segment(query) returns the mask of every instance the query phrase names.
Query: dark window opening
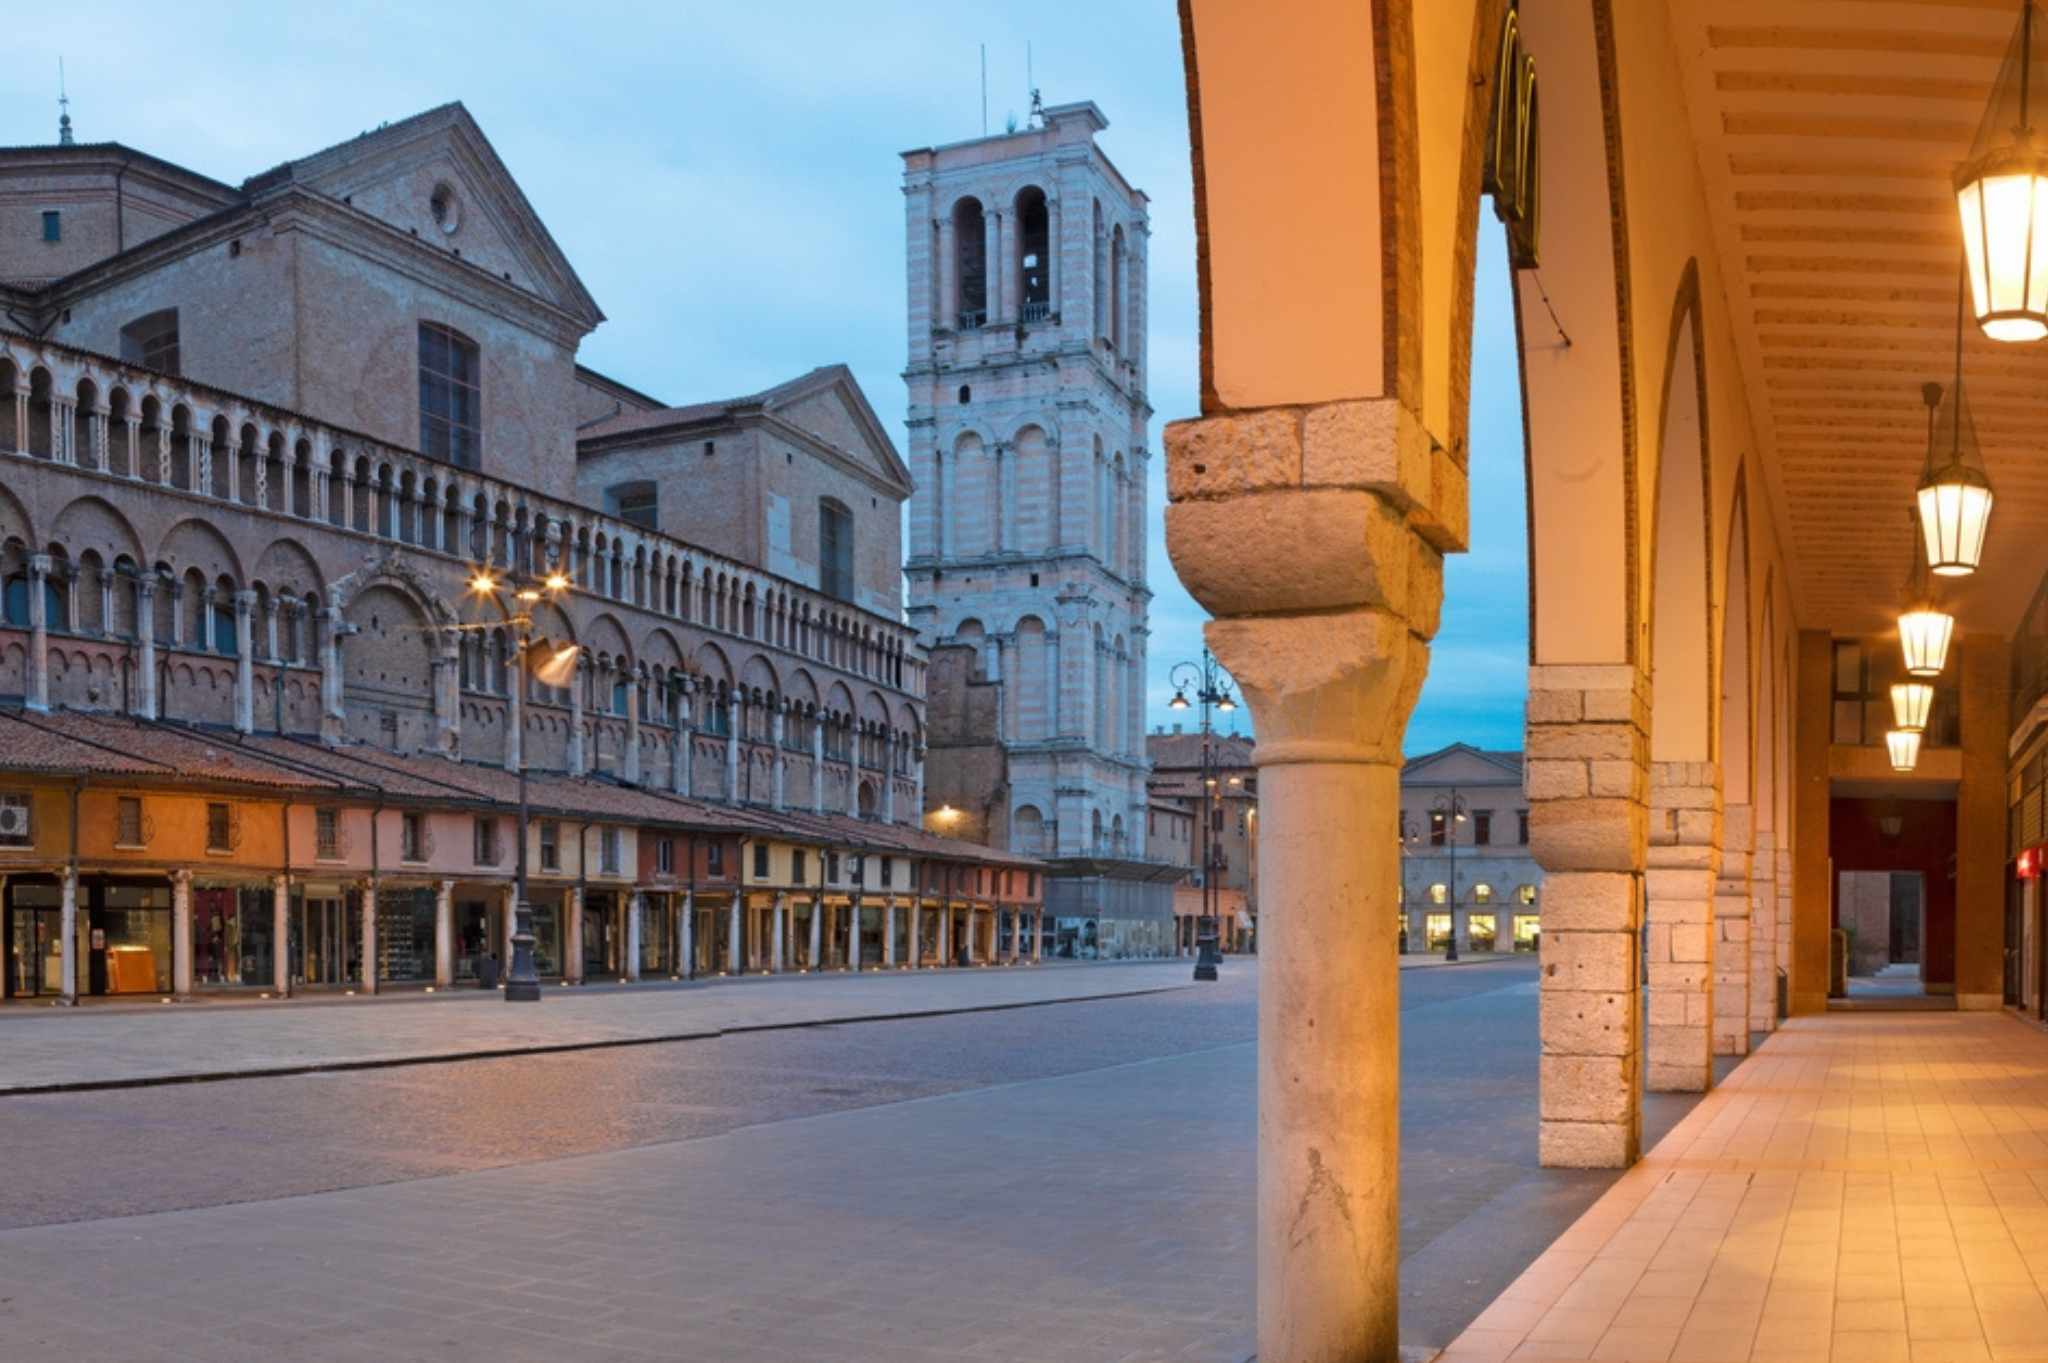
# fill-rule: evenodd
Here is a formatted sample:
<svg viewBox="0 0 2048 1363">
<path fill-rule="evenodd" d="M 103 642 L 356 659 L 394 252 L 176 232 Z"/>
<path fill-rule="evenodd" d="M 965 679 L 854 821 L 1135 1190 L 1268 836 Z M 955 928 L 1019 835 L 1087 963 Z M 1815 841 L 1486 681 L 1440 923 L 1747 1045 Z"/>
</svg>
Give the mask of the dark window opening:
<svg viewBox="0 0 2048 1363">
<path fill-rule="evenodd" d="M 958 402 L 964 405 L 971 402 L 971 386 L 962 384 L 958 390 Z"/>
<path fill-rule="evenodd" d="M 1051 259 L 1049 253 L 1049 214 L 1044 192 L 1030 187 L 1018 197 L 1019 231 L 1019 273 L 1022 283 L 1022 309 L 1020 320 L 1026 323 L 1047 321 L 1050 316 Z"/>
<path fill-rule="evenodd" d="M 1474 811 L 1472 816 L 1474 828 L 1473 841 L 1475 846 L 1490 845 L 1492 811 Z"/>
<path fill-rule="evenodd" d="M 769 847 L 765 844 L 755 844 L 753 851 L 753 874 L 758 879 L 765 879 L 769 874 Z"/>
<path fill-rule="evenodd" d="M 120 333 L 121 358 L 124 362 L 142 366 L 170 376 L 178 376 L 180 372 L 179 322 L 177 309 L 163 309 L 141 317 L 123 327 Z"/>
<path fill-rule="evenodd" d="M 479 466 L 481 440 L 479 351 L 475 343 L 451 328 L 424 322 L 419 325 L 420 449 L 427 456 L 464 469 Z"/>
<path fill-rule="evenodd" d="M 961 201 L 954 210 L 954 243 L 957 277 L 958 329 L 975 330 L 987 322 L 987 283 L 985 225 L 983 209 L 978 200 L 970 198 Z"/>
<path fill-rule="evenodd" d="M 708 875 L 716 877 L 724 875 L 723 860 L 723 847 L 721 843 L 713 842 L 707 846 L 706 866 Z"/>
<path fill-rule="evenodd" d="M 61 214 L 59 210 L 46 210 L 41 213 L 42 231 L 42 239 L 46 242 L 57 242 L 61 240 Z"/>
<path fill-rule="evenodd" d="M 827 500 L 819 504 L 819 524 L 820 591 L 830 597 L 851 603 L 854 599 L 853 554 L 853 519 L 851 511 L 842 504 Z"/>
</svg>

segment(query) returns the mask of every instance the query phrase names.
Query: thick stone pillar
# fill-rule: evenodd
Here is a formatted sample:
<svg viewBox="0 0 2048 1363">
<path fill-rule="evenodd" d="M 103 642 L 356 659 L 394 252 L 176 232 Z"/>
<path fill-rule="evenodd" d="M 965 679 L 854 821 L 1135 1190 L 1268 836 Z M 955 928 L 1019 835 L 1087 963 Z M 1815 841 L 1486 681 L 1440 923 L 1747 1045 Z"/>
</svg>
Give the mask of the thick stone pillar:
<svg viewBox="0 0 2048 1363">
<path fill-rule="evenodd" d="M 905 921 L 908 940 L 905 956 L 905 968 L 913 970 L 920 968 L 921 944 L 920 927 L 921 897 L 914 893 L 905 904 Z"/>
<path fill-rule="evenodd" d="M 642 921 L 645 910 L 645 895 L 636 888 L 627 897 L 621 975 L 626 982 L 638 982 L 641 977 L 641 962 Z"/>
<path fill-rule="evenodd" d="M 1749 1051 L 1754 938 L 1752 877 L 1753 813 L 1749 805 L 1727 805 L 1723 809 L 1720 872 L 1716 882 L 1714 908 L 1713 1050 L 1716 1055 L 1745 1056 Z"/>
<path fill-rule="evenodd" d="M 435 946 L 434 980 L 437 988 L 447 988 L 453 985 L 454 971 L 454 935 L 453 880 L 443 878 L 436 885 L 434 940 Z"/>
<path fill-rule="evenodd" d="M 378 993 L 379 982 L 377 969 L 380 883 L 374 878 L 362 884 L 361 892 L 360 935 L 361 969 L 360 990 L 370 996 Z"/>
<path fill-rule="evenodd" d="M 1543 900 L 1539 1156 L 1547 1167 L 1622 1168 L 1634 1162 L 1640 1151 L 1642 1056 L 1639 935 L 1642 924 L 1649 788 L 1648 749 L 1649 682 L 1633 663 L 1533 666 L 1530 671 L 1525 782 L 1530 801 L 1531 850 L 1546 871 Z M 1269 827 L 1262 790 L 1262 833 Z"/>
<path fill-rule="evenodd" d="M 941 900 L 935 907 L 937 918 L 936 946 L 939 966 L 949 967 L 955 964 L 952 927 L 953 917 L 953 906 L 949 901 Z"/>
<path fill-rule="evenodd" d="M 686 980 L 694 978 L 696 971 L 696 920 L 694 891 L 686 891 L 683 896 L 677 935 L 680 958 L 678 973 Z"/>
<path fill-rule="evenodd" d="M 783 974 L 789 966 L 788 954 L 789 932 L 787 892 L 779 891 L 774 896 L 773 919 L 774 925 L 772 971 Z"/>
<path fill-rule="evenodd" d="M 807 968 L 813 972 L 823 970 L 822 956 L 824 907 L 822 896 L 815 896 L 812 901 L 809 923 Z"/>
<path fill-rule="evenodd" d="M 743 908 L 745 896 L 743 892 L 736 891 L 732 894 L 729 909 L 728 973 L 736 977 L 743 973 L 744 963 L 742 951 Z"/>
<path fill-rule="evenodd" d="M 173 995 L 180 1000 L 189 999 L 193 992 L 194 976 L 193 925 L 193 908 L 191 896 L 191 876 L 189 871 L 179 870 L 172 873 L 172 963 Z"/>
<path fill-rule="evenodd" d="M 1778 921 L 1777 849 L 1774 829 L 1758 829 L 1755 834 L 1749 881 L 1752 899 L 1750 937 L 1749 1031 L 1753 1034 L 1768 1033 L 1776 1029 L 1776 981 L 1779 962 Z"/>
<path fill-rule="evenodd" d="M 883 969 L 892 969 L 896 967 L 897 944 L 896 919 L 896 901 L 893 895 L 885 898 L 883 916 Z"/>
<path fill-rule="evenodd" d="M 1653 762 L 1645 886 L 1647 919 L 1646 964 L 1649 993 L 1649 1023 L 1646 1050 L 1646 1087 L 1655 1092 L 1703 1092 L 1712 1087 L 1715 965 L 1713 953 L 1721 823 L 1717 765 L 1703 762 Z"/>
</svg>

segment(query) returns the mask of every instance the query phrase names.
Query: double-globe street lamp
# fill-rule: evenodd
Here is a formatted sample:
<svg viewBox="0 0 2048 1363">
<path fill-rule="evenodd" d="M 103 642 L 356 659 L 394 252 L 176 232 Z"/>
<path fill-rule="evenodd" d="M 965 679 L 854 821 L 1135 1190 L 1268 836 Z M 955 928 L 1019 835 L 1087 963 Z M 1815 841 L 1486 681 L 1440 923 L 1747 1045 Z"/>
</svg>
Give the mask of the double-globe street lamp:
<svg viewBox="0 0 2048 1363">
<path fill-rule="evenodd" d="M 1201 760 L 1201 912 L 1197 928 L 1197 955 L 1193 978 L 1198 981 L 1216 981 L 1220 962 L 1216 908 L 1216 882 L 1221 860 L 1214 827 L 1220 794 L 1212 738 L 1211 709 L 1232 712 L 1237 704 L 1231 692 L 1232 679 L 1205 648 L 1199 665 L 1184 661 L 1173 666 L 1168 679 L 1176 691 L 1168 707 L 1181 711 L 1190 708 L 1189 691 L 1191 687 L 1200 706 Z"/>
<path fill-rule="evenodd" d="M 514 921 L 511 959 L 506 979 L 505 1000 L 533 1003 L 543 997 L 534 962 L 533 914 L 527 887 L 529 812 L 524 714 L 529 673 L 554 688 L 572 682 L 579 648 L 564 644 L 535 665 L 530 655 L 534 641 L 532 612 L 538 605 L 556 603 L 571 587 L 571 580 L 557 568 L 537 576 L 527 575 L 494 576 L 488 568 L 480 568 L 468 583 L 474 595 L 500 601 L 508 596 L 513 606 L 509 621 L 516 631 L 517 661 L 513 683 L 514 710 L 506 730 L 518 745 L 517 763 L 518 799 Z M 496 622 L 483 622 L 463 628 L 497 628 Z"/>
<path fill-rule="evenodd" d="M 1458 959 L 1456 911 L 1458 903 L 1457 854 L 1457 825 L 1467 820 L 1466 804 L 1454 786 L 1448 794 L 1438 796 L 1432 803 L 1435 826 L 1441 827 L 1449 861 L 1448 890 L 1449 905 L 1447 943 L 1444 960 L 1454 962 Z M 1436 830 L 1432 827 L 1432 841 Z"/>
</svg>

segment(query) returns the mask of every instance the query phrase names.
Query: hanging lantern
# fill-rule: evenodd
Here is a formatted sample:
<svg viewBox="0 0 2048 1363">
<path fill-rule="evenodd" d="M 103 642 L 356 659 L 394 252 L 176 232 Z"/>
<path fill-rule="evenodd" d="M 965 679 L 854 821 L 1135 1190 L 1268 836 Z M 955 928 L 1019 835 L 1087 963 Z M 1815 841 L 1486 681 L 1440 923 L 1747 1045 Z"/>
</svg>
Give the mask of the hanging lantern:
<svg viewBox="0 0 2048 1363">
<path fill-rule="evenodd" d="M 1887 733 L 1887 744 L 1892 768 L 1896 771 L 1911 771 L 1916 767 L 1922 736 L 1919 732 L 1895 729 Z"/>
<path fill-rule="evenodd" d="M 1916 531 L 1912 538 L 1911 549 L 1913 564 L 1906 587 L 1905 602 L 1898 619 L 1905 671 L 1913 677 L 1933 677 L 1942 673 L 1953 632 L 1954 618 L 1943 607 L 1926 567 L 1926 561 L 1921 552 L 1921 536 Z"/>
<path fill-rule="evenodd" d="M 1957 576 L 1973 573 L 1980 559 L 1993 497 L 1961 379 L 1961 319 L 1958 315 L 1957 379 L 1944 406 L 1939 384 L 1923 384 L 1923 396 L 1929 408 L 1929 442 L 1917 495 L 1919 518 L 1930 568 L 1936 575 Z"/>
<path fill-rule="evenodd" d="M 1977 323 L 1987 336 L 2000 341 L 2032 341 L 2048 335 L 2048 149 L 2040 143 L 2031 113 L 2035 79 L 2048 76 L 2048 64 L 2035 52 L 2037 36 L 2048 37 L 2037 24 L 2034 0 L 2022 0 L 2022 15 L 1967 160 L 1954 173 L 1968 273 Z"/>
<path fill-rule="evenodd" d="M 1896 727 L 1902 731 L 1921 732 L 1927 727 L 1934 695 L 1934 688 L 1931 684 L 1920 681 L 1894 683 L 1890 688 Z"/>
</svg>

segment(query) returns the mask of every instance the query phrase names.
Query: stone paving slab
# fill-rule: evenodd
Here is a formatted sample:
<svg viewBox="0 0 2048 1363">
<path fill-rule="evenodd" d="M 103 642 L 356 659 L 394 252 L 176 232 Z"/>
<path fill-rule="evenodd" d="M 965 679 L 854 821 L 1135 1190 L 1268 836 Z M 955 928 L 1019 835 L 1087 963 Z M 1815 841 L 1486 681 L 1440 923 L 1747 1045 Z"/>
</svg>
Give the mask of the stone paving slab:
<svg viewBox="0 0 2048 1363">
<path fill-rule="evenodd" d="M 702 1140 L 307 1197 L 0 1233 L 0 1354 L 12 1363 L 70 1363 L 83 1358 L 321 1363 L 489 1358 L 506 1363 L 625 1363 L 685 1359 L 698 1363 L 928 1363 L 966 1359 L 986 1363 L 1243 1363 L 1252 1354 L 1253 1045 L 1244 1044 L 1086 1073 L 753 1127 Z"/>
</svg>

